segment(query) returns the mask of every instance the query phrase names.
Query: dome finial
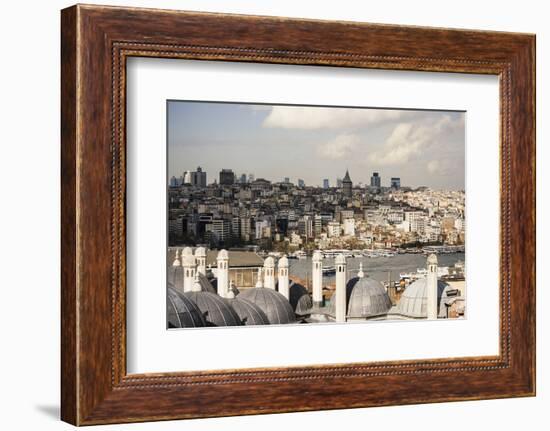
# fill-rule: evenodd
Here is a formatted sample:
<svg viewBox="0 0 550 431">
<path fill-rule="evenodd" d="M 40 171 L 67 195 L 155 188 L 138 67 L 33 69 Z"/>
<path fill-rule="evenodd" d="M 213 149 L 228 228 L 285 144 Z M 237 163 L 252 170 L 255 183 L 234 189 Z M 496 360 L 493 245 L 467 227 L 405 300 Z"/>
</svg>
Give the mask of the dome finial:
<svg viewBox="0 0 550 431">
<path fill-rule="evenodd" d="M 365 275 L 363 271 L 363 264 L 361 261 L 360 263 L 358 275 L 359 278 L 363 278 Z"/>
</svg>

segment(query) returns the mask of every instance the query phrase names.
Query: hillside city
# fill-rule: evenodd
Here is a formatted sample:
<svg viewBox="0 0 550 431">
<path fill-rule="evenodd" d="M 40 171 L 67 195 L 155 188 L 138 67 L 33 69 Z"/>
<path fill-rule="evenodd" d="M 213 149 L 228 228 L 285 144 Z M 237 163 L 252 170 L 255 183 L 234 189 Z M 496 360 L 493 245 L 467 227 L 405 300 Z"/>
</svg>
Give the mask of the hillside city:
<svg viewBox="0 0 550 431">
<path fill-rule="evenodd" d="M 186 171 L 179 177 L 171 176 L 168 187 L 168 215 L 169 246 L 196 245 L 202 244 L 210 248 L 239 248 L 259 252 L 278 252 L 287 254 L 291 257 L 301 253 L 311 254 L 312 250 L 360 250 L 375 253 L 396 251 L 403 252 L 415 252 L 422 248 L 433 247 L 442 252 L 464 251 L 465 229 L 465 190 L 435 190 L 425 187 L 414 188 L 401 185 L 400 177 L 391 178 L 387 186 L 382 186 L 382 177 L 376 172 L 372 173 L 369 184 L 354 184 L 349 172 L 332 183 L 328 178 L 322 179 L 322 186 L 308 185 L 302 178 L 293 183 L 289 178 L 272 181 L 249 174 L 236 175 L 231 169 L 221 169 L 210 183 L 207 172 L 198 167 L 193 171 Z"/>
</svg>

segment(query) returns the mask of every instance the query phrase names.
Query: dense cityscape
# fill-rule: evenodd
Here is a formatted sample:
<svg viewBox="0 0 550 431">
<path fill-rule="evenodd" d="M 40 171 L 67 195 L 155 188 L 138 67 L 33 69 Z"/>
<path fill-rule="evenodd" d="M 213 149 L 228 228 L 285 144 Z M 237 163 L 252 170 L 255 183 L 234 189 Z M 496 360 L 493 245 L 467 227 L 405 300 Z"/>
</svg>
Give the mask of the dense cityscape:
<svg viewBox="0 0 550 431">
<path fill-rule="evenodd" d="M 192 171 L 185 171 L 180 177 L 172 176 L 169 181 L 168 193 L 169 209 L 169 246 L 204 245 L 210 248 L 242 249 L 259 252 L 279 252 L 295 258 L 319 249 L 328 253 L 332 250 L 347 250 L 365 254 L 416 252 L 423 248 L 445 252 L 463 251 L 465 230 L 465 194 L 463 190 L 435 190 L 425 187 L 411 188 L 401 184 L 400 178 L 393 176 L 384 187 L 381 176 L 373 171 L 369 184 L 354 183 L 350 171 L 335 180 L 324 178 L 319 186 L 306 184 L 301 178 L 295 183 L 288 177 L 275 181 L 244 174 L 238 175 L 230 169 L 222 169 L 214 175 L 215 179 L 208 182 L 209 174 L 198 167 Z"/>
</svg>

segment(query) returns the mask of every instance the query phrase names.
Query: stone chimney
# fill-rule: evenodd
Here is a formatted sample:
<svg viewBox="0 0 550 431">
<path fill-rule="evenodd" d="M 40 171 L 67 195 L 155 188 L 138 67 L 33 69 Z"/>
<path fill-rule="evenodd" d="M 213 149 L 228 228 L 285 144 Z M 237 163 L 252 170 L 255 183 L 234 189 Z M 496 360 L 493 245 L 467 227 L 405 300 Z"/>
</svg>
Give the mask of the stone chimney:
<svg viewBox="0 0 550 431">
<path fill-rule="evenodd" d="M 183 276 L 183 291 L 188 292 L 192 291 L 195 278 L 196 268 L 196 263 L 195 258 L 190 247 L 185 247 L 181 254 L 181 264 L 183 268 L 184 275 Z"/>
<path fill-rule="evenodd" d="M 206 275 L 206 249 L 203 247 L 198 247 L 195 251 L 195 255 L 197 266 L 197 272 L 203 275 Z"/>
<path fill-rule="evenodd" d="M 278 290 L 285 298 L 289 299 L 289 264 L 288 259 L 285 254 L 283 257 L 279 259 L 278 264 Z"/>
<path fill-rule="evenodd" d="M 228 297 L 229 285 L 229 271 L 228 267 L 229 262 L 228 253 L 224 248 L 218 252 L 217 259 L 217 287 L 219 296 L 226 298 Z"/>
<path fill-rule="evenodd" d="M 317 250 L 313 253 L 312 262 L 312 295 L 313 305 L 320 307 L 323 305 L 323 297 L 322 293 L 323 275 L 322 271 L 323 267 L 322 256 L 321 251 Z"/>
<path fill-rule="evenodd" d="M 273 257 L 269 256 L 264 260 L 264 287 L 275 290 L 275 265 Z"/>
<path fill-rule="evenodd" d="M 262 267 L 258 268 L 257 276 L 257 280 L 255 286 L 257 288 L 261 288 L 263 287 L 262 278 Z"/>
<path fill-rule="evenodd" d="M 342 323 L 346 321 L 347 308 L 346 299 L 346 269 L 347 265 L 345 256 L 343 254 L 339 254 L 336 258 L 335 263 L 336 267 L 336 271 L 335 312 L 335 318 L 337 323 Z"/>
<path fill-rule="evenodd" d="M 427 260 L 427 277 L 426 281 L 427 297 L 427 319 L 433 320 L 438 318 L 438 281 L 437 277 L 438 269 L 438 260 L 436 254 L 431 254 Z"/>
</svg>

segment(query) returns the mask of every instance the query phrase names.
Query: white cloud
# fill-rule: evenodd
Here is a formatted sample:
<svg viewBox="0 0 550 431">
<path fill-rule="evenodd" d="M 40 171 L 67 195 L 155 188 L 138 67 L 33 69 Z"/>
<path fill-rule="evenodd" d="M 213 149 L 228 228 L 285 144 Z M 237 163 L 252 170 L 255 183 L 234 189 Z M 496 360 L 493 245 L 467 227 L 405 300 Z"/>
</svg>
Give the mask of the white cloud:
<svg viewBox="0 0 550 431">
<path fill-rule="evenodd" d="M 341 108 L 306 107 L 294 106 L 274 106 L 263 122 L 263 127 L 272 128 L 298 129 L 309 130 L 319 129 L 360 128 L 389 121 L 400 121 L 411 116 L 411 111 L 375 109 Z"/>
<path fill-rule="evenodd" d="M 390 135 L 386 140 L 381 150 L 370 154 L 369 161 L 378 166 L 395 166 L 402 165 L 422 157 L 433 158 L 435 154 L 426 152 L 430 150 L 437 150 L 438 146 L 443 144 L 447 135 L 463 125 L 463 119 L 461 118 L 453 121 L 448 115 L 446 115 L 434 124 L 424 123 L 400 123 L 395 127 Z M 442 172 L 443 166 L 434 158 L 426 167 L 430 173 Z"/>
<path fill-rule="evenodd" d="M 358 137 L 351 134 L 338 135 L 338 136 L 332 140 L 321 145 L 317 148 L 317 152 L 320 157 L 331 160 L 348 158 L 352 156 L 357 147 L 358 141 Z"/>
</svg>

